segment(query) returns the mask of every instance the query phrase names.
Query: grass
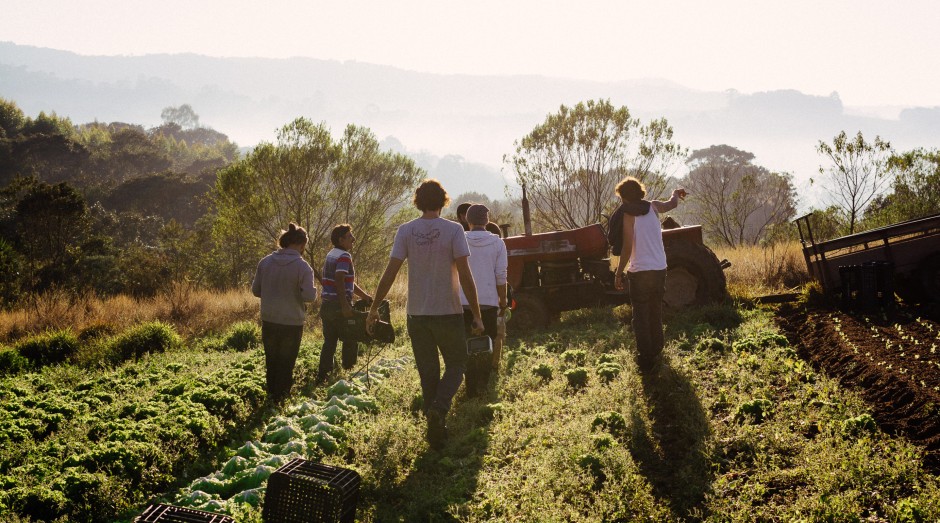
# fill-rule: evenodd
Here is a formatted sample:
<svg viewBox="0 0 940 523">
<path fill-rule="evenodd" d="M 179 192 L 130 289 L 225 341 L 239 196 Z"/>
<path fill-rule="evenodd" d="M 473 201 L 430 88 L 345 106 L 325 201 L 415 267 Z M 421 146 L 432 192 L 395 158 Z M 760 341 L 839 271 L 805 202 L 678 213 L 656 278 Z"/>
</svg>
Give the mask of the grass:
<svg viewBox="0 0 940 523">
<path fill-rule="evenodd" d="M 78 296 L 62 291 L 53 291 L 25 299 L 21 307 L 7 311 L 0 311 L 0 340 L 9 343 L 26 336 L 52 331 L 71 329 L 76 332 L 90 331 L 113 332 L 121 331 L 144 322 L 160 321 L 172 324 L 180 334 L 187 338 L 222 332 L 237 321 L 258 318 L 259 301 L 246 290 L 220 291 L 201 290 L 180 286 L 173 292 L 151 298 L 138 299 L 124 295 L 102 298 L 91 294 Z"/>
<path fill-rule="evenodd" d="M 58 290 L 28 297 L 21 302 L 20 306 L 12 310 L 0 310 L 0 343 L 11 344 L 21 338 L 51 331 L 71 330 L 83 337 L 93 337 L 99 334 L 112 334 L 145 322 L 159 321 L 171 324 L 186 340 L 226 332 L 233 323 L 248 320 L 258 321 L 260 303 L 247 288 L 227 291 L 199 289 L 186 285 L 178 285 L 170 292 L 150 298 L 136 298 L 124 295 L 103 298 L 92 294 L 76 295 Z M 394 311 L 404 311 L 407 291 L 407 273 L 403 270 L 387 296 Z M 320 327 L 315 306 L 308 305 L 307 327 L 317 333 Z M 367 282 L 362 288 L 373 293 L 375 285 Z"/>
<path fill-rule="evenodd" d="M 735 248 L 714 247 L 714 251 L 719 260 L 726 259 L 732 263 L 731 267 L 725 270 L 729 292 L 733 296 L 751 298 L 757 296 L 782 292 L 791 292 L 810 280 L 799 242 L 788 242 L 762 246 L 742 246 Z"/>
<path fill-rule="evenodd" d="M 919 450 L 903 440 L 889 436 L 872 424 L 864 402 L 806 365 L 777 333 L 767 310 L 737 310 L 729 307 L 671 315 L 668 320 L 667 365 L 654 376 L 640 376 L 634 364 L 632 337 L 609 310 L 591 310 L 565 314 L 558 325 L 508 342 L 503 370 L 483 399 L 459 394 L 449 420 L 452 437 L 442 452 L 431 451 L 423 441 L 423 420 L 410 408 L 419 389 L 415 370 L 409 368 L 374 391 L 380 403 L 380 414 L 349 429 L 353 457 L 341 461 L 364 475 L 359 517 L 362 521 L 932 521 L 940 517 L 940 482 L 920 466 Z M 572 388 L 564 373 L 579 368 L 586 370 L 586 384 Z M 614 363 L 623 370 L 607 382 L 597 370 Z"/>
<path fill-rule="evenodd" d="M 379 414 L 358 416 L 347 426 L 348 452 L 326 458 L 328 463 L 356 469 L 363 479 L 357 519 L 364 522 L 407 521 L 934 521 L 940 519 L 940 480 L 921 466 L 920 449 L 879 429 L 860 397 L 810 368 L 777 332 L 770 309 L 739 307 L 732 303 L 669 313 L 666 319 L 666 365 L 653 375 L 643 376 L 635 368 L 630 306 L 569 312 L 548 329 L 509 335 L 500 371 L 482 397 L 468 397 L 462 389 L 448 418 L 451 437 L 442 452 L 430 450 L 425 442 L 418 375 L 412 365 L 392 374 L 371 390 L 379 405 Z M 260 363 L 253 325 L 237 322 L 257 314 L 257 300 L 244 293 L 230 298 L 228 304 L 211 304 L 213 294 L 194 292 L 147 302 L 126 299 L 75 302 L 78 338 L 107 340 L 131 326 L 150 321 L 165 321 L 190 340 L 195 333 L 213 333 L 207 340 L 125 363 L 140 381 L 169 367 L 194 379 L 250 357 Z M 735 264 L 726 274 L 737 297 L 789 289 L 801 279 L 799 250 L 756 249 L 717 253 Z M 66 386 L 99 378 L 69 365 L 54 365 L 7 380 L 30 393 L 45 382 Z M 304 384 L 316 371 L 317 322 L 311 320 L 296 373 Z M 115 397 L 111 411 L 145 403 L 165 385 L 144 382 L 127 397 Z M 400 333 L 406 281 L 401 276 L 391 295 L 396 326 Z M 383 350 L 383 357 L 411 354 L 404 334 L 397 345 Z M 10 446 L 1 451 L 7 461 L 28 451 Z M 196 465 L 203 471 L 221 464 L 206 455 Z M 240 522 L 260 521 L 260 510 L 247 509 Z M 0 319 L 7 340 L 11 332 L 12 313 Z M 318 394 L 313 386 L 301 386 L 301 396 Z M 90 369 L 104 377 L 124 370 Z M 768 268 L 749 263 L 767 258 Z M 64 328 L 49 321 L 45 329 Z M 211 309 L 222 318 L 206 318 Z M 217 427 L 206 436 L 223 434 Z"/>
</svg>

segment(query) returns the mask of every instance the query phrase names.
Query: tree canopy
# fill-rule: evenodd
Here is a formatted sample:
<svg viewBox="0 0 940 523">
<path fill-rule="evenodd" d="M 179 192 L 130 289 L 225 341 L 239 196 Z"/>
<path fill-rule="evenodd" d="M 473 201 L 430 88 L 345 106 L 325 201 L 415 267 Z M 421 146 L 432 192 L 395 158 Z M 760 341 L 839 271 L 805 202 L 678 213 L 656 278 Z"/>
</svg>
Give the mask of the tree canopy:
<svg viewBox="0 0 940 523">
<path fill-rule="evenodd" d="M 849 138 L 843 130 L 833 140 L 831 145 L 823 141 L 818 142 L 817 151 L 831 162 L 828 168 L 820 167 L 819 172 L 827 177 L 827 187 L 832 203 L 842 209 L 848 218 L 849 234 L 856 232 L 857 224 L 866 208 L 887 184 L 888 158 L 891 153 L 891 144 L 876 136 L 873 142 L 868 142 L 860 131 L 853 137 Z"/>
<path fill-rule="evenodd" d="M 775 173 L 753 163 L 754 154 L 727 145 L 714 145 L 707 148 L 694 151 L 687 160 L 691 172 L 682 180 L 690 194 L 684 212 L 695 221 L 704 225 L 707 235 L 721 243 L 732 247 L 744 244 L 754 244 L 763 238 L 769 229 L 777 224 L 785 223 L 795 215 L 796 195 L 791 176 L 786 173 Z"/>
<path fill-rule="evenodd" d="M 616 204 L 614 188 L 619 180 L 628 175 L 635 176 L 646 185 L 649 196 L 655 198 L 664 192 L 667 178 L 679 161 L 685 157 L 686 151 L 673 141 L 673 129 L 664 118 L 652 120 L 645 125 L 631 115 L 627 107 L 616 107 L 607 100 L 590 100 L 571 107 L 562 105 L 557 113 L 550 114 L 528 134 L 514 143 L 514 153 L 503 160 L 515 171 L 517 184 L 525 186 L 534 211 L 533 220 L 541 227 L 549 229 L 567 229 L 581 227 L 596 222 Z"/>
<path fill-rule="evenodd" d="M 251 237 L 260 244 L 271 245 L 290 221 L 307 228 L 309 239 L 308 252 L 313 260 L 326 253 L 332 228 L 339 223 L 350 223 L 357 232 L 356 253 L 373 253 L 389 244 L 391 236 L 387 219 L 409 196 L 424 173 L 408 158 L 399 154 L 381 151 L 375 138 L 367 128 L 349 125 L 340 140 L 334 140 L 324 124 L 317 124 L 300 117 L 278 131 L 276 143 L 262 143 L 250 155 L 220 171 L 213 196 L 217 212 L 216 234 L 234 241 L 239 236 Z"/>
</svg>

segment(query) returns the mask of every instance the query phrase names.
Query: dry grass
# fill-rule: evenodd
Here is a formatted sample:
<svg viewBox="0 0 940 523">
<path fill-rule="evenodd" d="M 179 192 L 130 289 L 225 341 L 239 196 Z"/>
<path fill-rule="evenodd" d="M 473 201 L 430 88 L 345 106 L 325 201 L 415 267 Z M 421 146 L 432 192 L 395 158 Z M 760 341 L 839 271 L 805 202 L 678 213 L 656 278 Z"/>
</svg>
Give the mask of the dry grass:
<svg viewBox="0 0 940 523">
<path fill-rule="evenodd" d="M 810 280 L 799 242 L 789 242 L 766 246 L 743 246 L 736 248 L 715 248 L 714 251 L 719 259 L 728 259 L 733 265 L 725 271 L 731 296 L 752 297 L 776 293 L 791 291 Z"/>
<path fill-rule="evenodd" d="M 198 289 L 186 284 L 178 284 L 168 293 L 151 298 L 138 299 L 125 295 L 102 298 L 92 294 L 76 295 L 63 291 L 53 291 L 30 297 L 22 302 L 22 306 L 11 311 L 0 311 L 0 342 L 12 342 L 22 337 L 51 330 L 70 329 L 77 333 L 90 329 L 118 332 L 144 322 L 159 320 L 172 324 L 181 335 L 188 339 L 223 332 L 233 323 L 245 320 L 259 320 L 259 302 L 247 288 L 228 291 L 217 291 Z M 407 291 L 407 275 L 402 270 L 388 297 L 393 311 L 404 311 Z M 308 328 L 317 332 L 320 326 L 316 316 L 319 303 L 308 307 Z M 372 286 L 363 287 L 372 294 L 376 288 Z"/>
<path fill-rule="evenodd" d="M 185 285 L 178 285 L 169 293 L 151 298 L 139 299 L 124 295 L 103 298 L 90 294 L 76 295 L 63 291 L 53 291 L 27 298 L 18 309 L 0 312 L 0 339 L 9 342 L 25 336 L 50 330 L 69 329 L 78 332 L 91 328 L 120 331 L 146 321 L 160 320 L 173 324 L 180 334 L 189 337 L 224 331 L 232 322 L 258 317 L 259 303 L 247 289 L 222 292 L 196 289 Z"/>
</svg>

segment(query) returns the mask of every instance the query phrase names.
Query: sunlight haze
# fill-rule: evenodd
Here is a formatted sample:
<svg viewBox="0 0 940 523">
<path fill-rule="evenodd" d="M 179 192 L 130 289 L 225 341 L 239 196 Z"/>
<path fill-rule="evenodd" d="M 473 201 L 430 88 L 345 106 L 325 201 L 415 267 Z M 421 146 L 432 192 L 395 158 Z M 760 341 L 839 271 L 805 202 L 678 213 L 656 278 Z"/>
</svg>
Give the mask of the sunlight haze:
<svg viewBox="0 0 940 523">
<path fill-rule="evenodd" d="M 737 90 L 745 93 L 789 88 L 824 97 L 836 91 L 847 106 L 940 106 L 940 70 L 935 65 L 940 46 L 940 33 L 934 29 L 940 14 L 940 4 L 926 0 L 892 4 L 872 1 L 706 2 L 541 1 L 397 2 L 361 1 L 339 2 L 284 1 L 271 3 L 239 1 L 166 2 L 3 0 L 0 41 L 73 51 L 84 55 L 137 55 L 163 53 L 191 53 L 223 57 L 298 57 L 365 62 L 430 73 L 486 75 L 533 75 L 603 81 L 662 79 L 700 90 Z"/>
</svg>

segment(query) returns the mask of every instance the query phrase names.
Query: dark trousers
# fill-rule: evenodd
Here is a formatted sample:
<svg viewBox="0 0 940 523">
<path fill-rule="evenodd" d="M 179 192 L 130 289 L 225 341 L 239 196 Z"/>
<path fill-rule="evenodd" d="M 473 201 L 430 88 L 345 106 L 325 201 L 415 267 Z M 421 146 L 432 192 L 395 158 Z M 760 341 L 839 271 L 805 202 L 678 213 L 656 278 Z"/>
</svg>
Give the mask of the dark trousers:
<svg viewBox="0 0 940 523">
<path fill-rule="evenodd" d="M 435 316 L 408 316 L 407 323 L 408 332 L 411 339 L 415 361 L 421 383 L 425 412 L 434 409 L 446 414 L 450 408 L 452 400 L 462 383 L 467 363 L 467 353 L 462 314 Z M 444 362 L 444 372 L 441 376 L 439 353 Z"/>
<path fill-rule="evenodd" d="M 275 401 L 280 401 L 288 396 L 292 385 L 292 374 L 300 346 L 304 326 L 284 325 L 262 321 L 262 340 L 265 351 L 267 393 L 269 398 Z"/>
<path fill-rule="evenodd" d="M 324 301 L 321 306 L 320 313 L 323 325 L 323 334 L 324 340 L 321 350 L 317 377 L 318 381 L 325 379 L 334 367 L 334 357 L 341 334 L 341 325 L 343 318 L 339 303 L 334 301 Z M 358 356 L 358 342 L 343 340 L 341 353 L 342 365 L 344 369 L 350 369 L 356 364 Z"/>
<path fill-rule="evenodd" d="M 648 371 L 652 369 L 661 361 L 664 342 L 662 315 L 662 305 L 665 288 L 666 270 L 628 272 L 633 319 L 632 323 L 638 352 L 637 361 L 640 371 Z"/>
<path fill-rule="evenodd" d="M 466 374 L 466 389 L 469 395 L 476 396 L 484 394 L 490 377 L 493 364 L 492 353 L 468 355 L 468 360 Z M 484 327 L 483 335 L 495 340 L 497 335 L 497 327 L 498 307 L 481 307 L 481 315 Z M 464 309 L 464 321 L 465 333 L 468 338 L 474 336 L 471 331 L 473 317 L 470 309 Z"/>
</svg>

